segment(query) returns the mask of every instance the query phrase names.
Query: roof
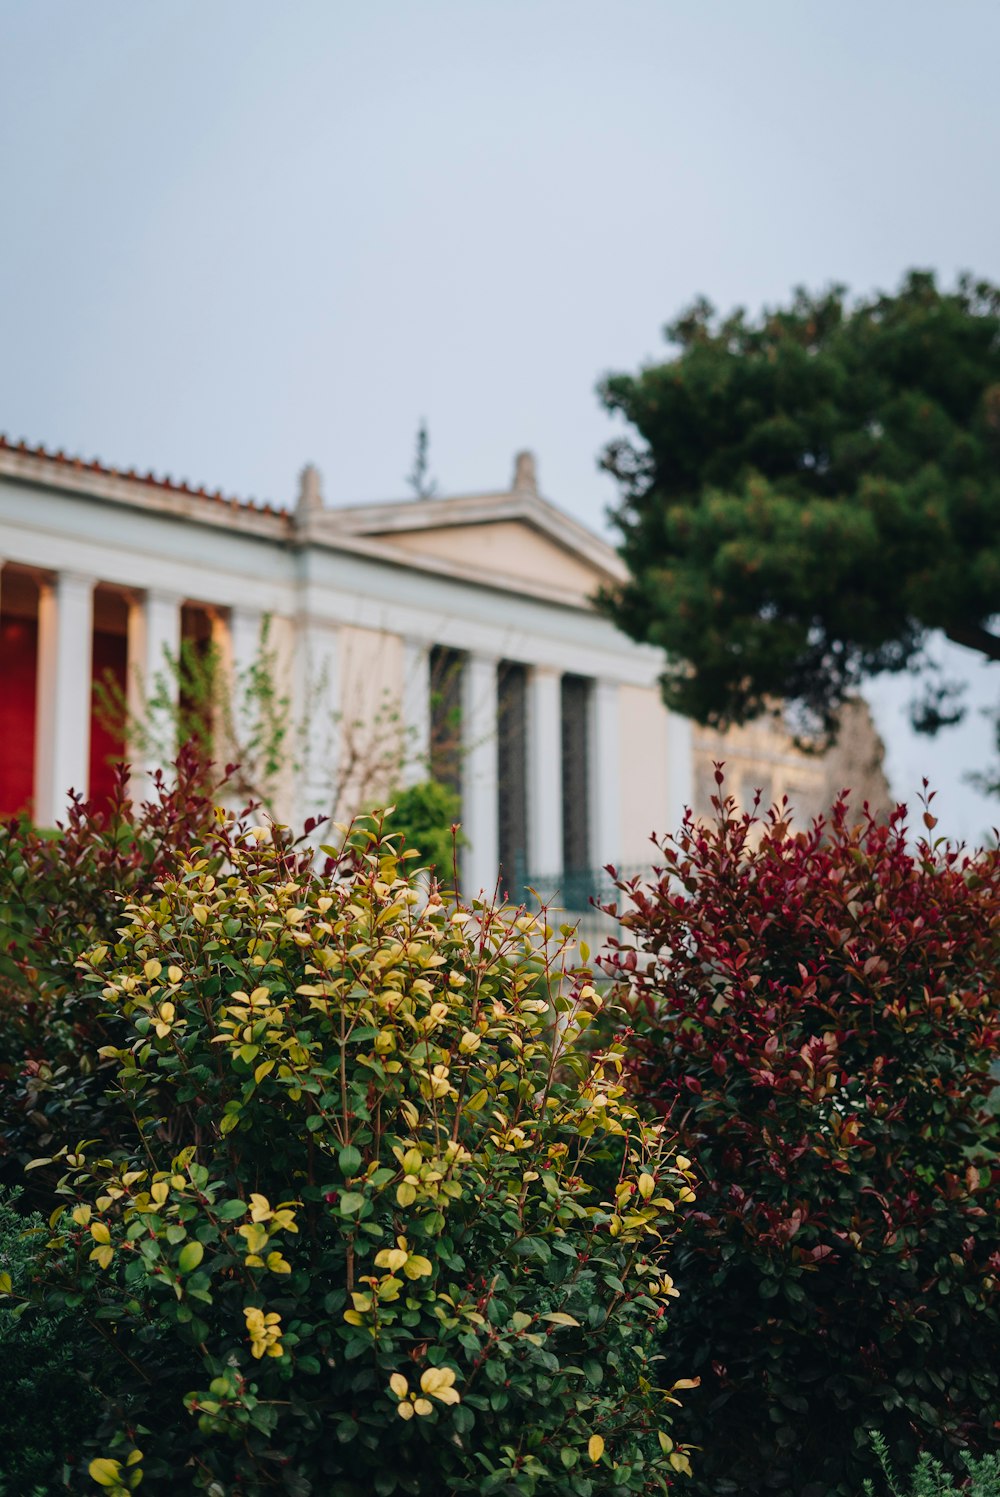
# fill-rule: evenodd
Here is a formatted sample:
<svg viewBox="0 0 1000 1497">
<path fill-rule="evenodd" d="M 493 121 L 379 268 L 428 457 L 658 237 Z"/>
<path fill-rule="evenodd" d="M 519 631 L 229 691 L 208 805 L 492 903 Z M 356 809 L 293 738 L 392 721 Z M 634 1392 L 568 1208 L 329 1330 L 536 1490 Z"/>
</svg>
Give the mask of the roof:
<svg viewBox="0 0 1000 1497">
<path fill-rule="evenodd" d="M 0 451 L 54 464 L 68 475 L 80 476 L 91 474 L 101 477 L 122 480 L 175 494 L 183 495 L 236 509 L 252 510 L 259 513 L 280 514 L 287 513 L 283 508 L 270 503 L 224 495 L 221 490 L 210 491 L 203 487 L 195 488 L 183 480 L 175 482 L 169 475 L 159 478 L 151 471 L 144 473 L 131 469 L 124 470 L 102 464 L 99 460 L 87 460 L 77 455 L 68 455 L 61 450 L 48 451 L 44 445 L 32 445 L 23 440 L 15 442 L 0 432 Z"/>
<path fill-rule="evenodd" d="M 222 528 L 233 527 L 245 534 L 286 545 L 314 545 L 504 591 L 524 594 L 563 606 L 590 609 L 598 584 L 620 580 L 625 568 L 613 548 L 579 522 L 537 493 L 532 455 L 520 453 L 513 488 L 501 492 L 334 507 L 323 504 L 316 470 L 304 469 L 298 504 L 295 509 L 229 496 L 165 476 L 125 470 L 0 436 L 0 475 L 37 486 L 85 496 L 103 504 L 116 504 Z M 407 548 L 406 538 L 420 532 L 449 531 L 459 535 L 472 527 L 512 521 L 524 525 L 586 569 L 594 581 L 585 584 L 552 575 L 532 576 L 524 566 L 493 567 L 488 550 L 472 559 Z"/>
<path fill-rule="evenodd" d="M 319 512 L 324 535 L 346 534 L 369 536 L 390 540 L 395 535 L 448 528 L 512 521 L 528 525 L 571 554 L 588 563 L 611 581 L 623 579 L 625 567 L 614 548 L 570 515 L 530 488 L 516 488 L 506 491 L 441 498 L 416 499 L 327 508 Z"/>
</svg>

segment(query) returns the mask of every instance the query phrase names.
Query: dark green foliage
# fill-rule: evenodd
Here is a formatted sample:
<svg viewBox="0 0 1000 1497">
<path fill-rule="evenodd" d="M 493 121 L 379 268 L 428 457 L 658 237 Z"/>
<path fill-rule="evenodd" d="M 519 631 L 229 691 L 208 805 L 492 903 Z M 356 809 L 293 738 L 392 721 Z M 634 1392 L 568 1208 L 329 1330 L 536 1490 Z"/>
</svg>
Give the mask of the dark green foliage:
<svg viewBox="0 0 1000 1497">
<path fill-rule="evenodd" d="M 63 1466 L 93 1427 L 98 1402 L 88 1378 L 93 1366 L 91 1338 L 74 1313 L 50 1314 L 32 1310 L 18 1315 L 13 1299 L 0 1300 L 0 1497 L 38 1497 L 62 1488 Z M 28 1293 L 38 1247 L 49 1234 L 40 1216 L 23 1216 L 18 1209 L 18 1193 L 0 1193 L 0 1274 L 9 1274 L 15 1293 Z"/>
<path fill-rule="evenodd" d="M 808 831 L 794 832 L 778 810 L 759 823 L 719 801 L 716 821 L 686 825 L 661 847 L 662 870 L 650 885 L 625 885 L 622 944 L 610 963 L 628 979 L 634 1003 L 636 1088 L 668 1115 L 698 1173 L 697 1200 L 676 1248 L 674 1271 L 681 1294 L 664 1348 L 667 1376 L 701 1374 L 702 1385 L 677 1414 L 677 1430 L 702 1449 L 695 1463 L 695 1490 L 709 1497 L 855 1497 L 873 1466 L 866 1430 L 881 1427 L 898 1467 L 909 1469 L 922 1447 L 951 1467 L 956 1449 L 1000 1451 L 1000 1120 L 993 1109 L 1000 1045 L 1000 858 L 995 851 L 972 857 L 909 835 L 902 809 L 885 825 L 853 821 L 844 802 Z"/>
<path fill-rule="evenodd" d="M 670 362 L 604 381 L 602 400 L 634 425 L 638 443 L 616 442 L 605 453 L 605 465 L 621 483 L 622 501 L 616 517 L 632 579 L 605 601 L 615 621 L 633 637 L 663 646 L 673 662 L 663 682 L 667 704 L 684 714 L 720 726 L 759 715 L 770 698 L 799 702 L 807 721 L 830 728 L 838 705 L 867 676 L 919 663 L 926 633 L 935 629 L 997 661 L 1000 639 L 988 629 L 1000 597 L 1000 290 L 963 278 L 952 293 L 941 292 L 930 274 L 912 272 L 896 295 L 877 295 L 852 307 L 839 287 L 815 298 L 800 290 L 789 306 L 750 320 L 741 311 L 721 321 L 701 302 L 666 331 L 678 351 Z M 954 716 L 947 682 L 931 686 L 922 724 L 931 729 Z"/>
</svg>

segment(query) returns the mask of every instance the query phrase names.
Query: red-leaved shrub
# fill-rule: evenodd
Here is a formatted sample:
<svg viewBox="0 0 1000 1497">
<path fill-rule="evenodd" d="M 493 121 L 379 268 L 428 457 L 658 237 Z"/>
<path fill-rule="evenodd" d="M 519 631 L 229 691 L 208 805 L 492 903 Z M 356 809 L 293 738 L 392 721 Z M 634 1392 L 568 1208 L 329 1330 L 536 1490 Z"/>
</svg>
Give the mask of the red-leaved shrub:
<svg viewBox="0 0 1000 1497">
<path fill-rule="evenodd" d="M 605 963 L 629 984 L 637 1038 L 632 1082 L 667 1115 L 699 1175 L 698 1198 L 673 1260 L 681 1296 L 672 1319 L 662 1381 L 699 1374 L 702 1384 L 677 1417 L 684 1438 L 700 1446 L 694 1484 L 699 1493 L 855 1497 L 872 1463 L 866 1431 L 881 1427 L 899 1464 L 908 1465 L 918 1445 L 948 1459 L 959 1445 L 979 1450 L 1000 1444 L 1000 1179 L 997 1118 L 991 1103 L 1000 1052 L 1000 859 L 996 851 L 970 855 L 931 839 L 935 818 L 925 814 L 926 836 L 910 843 L 903 807 L 882 825 L 866 813 L 855 821 L 844 799 L 808 831 L 795 831 L 780 808 L 763 817 L 740 816 L 720 797 L 713 823 L 686 821 L 678 837 L 662 842 L 654 883 L 621 883 L 620 932 Z"/>
<path fill-rule="evenodd" d="M 80 1138 L 115 1137 L 123 1125 L 121 1102 L 105 1095 L 113 1071 L 97 1052 L 115 1038 L 76 965 L 81 953 L 102 940 L 114 942 L 126 899 L 139 897 L 177 869 L 193 845 L 212 847 L 216 827 L 215 796 L 220 789 L 201 755 L 191 746 L 182 751 L 168 778 L 157 772 L 144 802 L 131 799 L 127 767 L 116 767 L 112 796 L 100 804 L 72 797 L 64 823 L 53 832 L 40 831 L 16 819 L 0 823 L 0 1177 L 21 1184 L 24 1163 L 40 1153 Z"/>
</svg>

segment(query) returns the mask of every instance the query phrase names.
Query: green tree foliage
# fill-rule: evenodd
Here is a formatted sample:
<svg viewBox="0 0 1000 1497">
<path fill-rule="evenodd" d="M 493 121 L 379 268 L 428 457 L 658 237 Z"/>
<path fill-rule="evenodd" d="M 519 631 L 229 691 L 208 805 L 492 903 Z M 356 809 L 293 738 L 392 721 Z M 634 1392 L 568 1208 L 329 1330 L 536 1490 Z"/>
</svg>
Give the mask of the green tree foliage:
<svg viewBox="0 0 1000 1497">
<path fill-rule="evenodd" d="M 918 666 L 930 630 L 1000 661 L 1000 635 L 990 625 L 1000 600 L 1000 289 L 962 277 L 952 292 L 941 291 L 929 273 L 911 272 L 896 295 L 880 294 L 852 306 L 839 286 L 818 297 L 798 291 L 789 305 L 752 320 L 740 311 L 722 321 L 701 301 L 666 330 L 676 354 L 667 362 L 605 379 L 602 401 L 634 426 L 637 440 L 612 443 L 603 462 L 621 483 L 621 503 L 615 517 L 631 579 L 604 600 L 614 619 L 631 637 L 664 647 L 671 662 L 662 684 L 669 706 L 704 723 L 723 726 L 755 717 L 775 698 L 798 703 L 808 724 L 833 729 L 837 708 L 860 683 L 877 672 Z M 935 682 L 918 716 L 928 730 L 955 718 L 951 682 Z"/>
<path fill-rule="evenodd" d="M 80 958 L 80 971 L 112 1038 L 103 1050 L 108 1086 L 132 1120 L 120 1138 L 62 1148 L 33 1172 L 54 1189 L 53 1235 L 39 1257 L 50 1310 L 71 1309 L 100 1333 L 116 1369 L 101 1377 L 105 1404 L 81 1458 L 94 1481 L 117 1497 L 135 1489 L 369 1497 L 373 1494 L 516 1493 L 529 1497 L 584 1497 L 661 1491 L 689 1461 L 668 1430 L 675 1388 L 657 1387 L 653 1340 L 676 1296 L 666 1266 L 676 1206 L 692 1199 L 689 1161 L 671 1157 L 664 1128 L 643 1123 L 624 1091 L 622 1043 L 586 1043 L 603 1000 L 539 915 L 447 904 L 410 874 L 394 840 L 376 827 L 361 851 L 353 841 L 322 871 L 275 835 L 225 821 L 211 843 L 124 904 L 117 925 Z"/>
</svg>

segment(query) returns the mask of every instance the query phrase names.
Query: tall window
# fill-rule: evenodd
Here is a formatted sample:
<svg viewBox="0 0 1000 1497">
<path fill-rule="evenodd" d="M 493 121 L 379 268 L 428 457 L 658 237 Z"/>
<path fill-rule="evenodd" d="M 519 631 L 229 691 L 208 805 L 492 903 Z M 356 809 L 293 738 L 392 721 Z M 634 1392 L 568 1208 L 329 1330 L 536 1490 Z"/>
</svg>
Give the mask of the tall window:
<svg viewBox="0 0 1000 1497">
<path fill-rule="evenodd" d="M 590 865 L 590 841 L 589 810 L 591 769 L 590 762 L 590 699 L 592 683 L 588 678 L 564 674 L 561 684 L 562 794 L 563 812 L 563 873 L 570 874 L 588 869 Z"/>
<path fill-rule="evenodd" d="M 501 887 L 514 900 L 521 898 L 521 887 L 527 871 L 527 774 L 526 751 L 527 675 L 524 665 L 502 660 L 498 673 L 498 808 Z"/>
<path fill-rule="evenodd" d="M 462 788 L 462 679 L 465 657 L 463 653 L 443 646 L 433 646 L 430 653 L 430 768 L 432 777 L 447 786 L 460 796 Z"/>
</svg>

